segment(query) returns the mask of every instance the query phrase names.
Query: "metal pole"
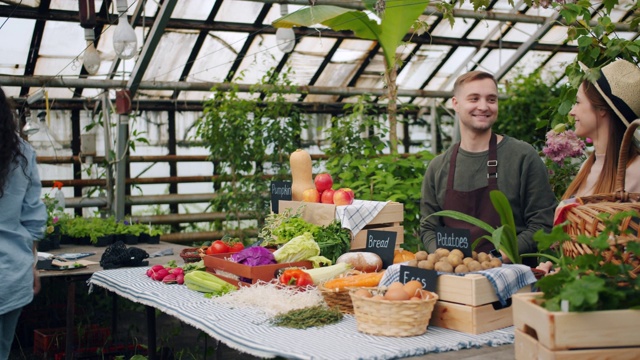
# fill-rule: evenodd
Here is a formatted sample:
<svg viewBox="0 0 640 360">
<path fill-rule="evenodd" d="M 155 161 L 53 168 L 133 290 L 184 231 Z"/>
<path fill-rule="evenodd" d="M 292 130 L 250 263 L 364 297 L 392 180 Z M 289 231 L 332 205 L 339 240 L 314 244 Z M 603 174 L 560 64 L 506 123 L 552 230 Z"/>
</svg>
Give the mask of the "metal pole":
<svg viewBox="0 0 640 360">
<path fill-rule="evenodd" d="M 104 91 L 102 99 L 103 125 L 104 135 L 104 141 L 106 164 L 106 205 L 105 207 L 108 212 L 113 213 L 112 209 L 113 199 L 113 175 L 111 163 L 112 158 L 110 154 L 111 150 L 111 141 L 110 130 L 111 126 L 110 115 L 110 104 L 108 91 Z"/>
<path fill-rule="evenodd" d="M 124 219 L 125 201 L 126 177 L 127 160 L 128 138 L 129 117 L 126 113 L 119 115 L 118 127 L 117 150 L 116 161 L 115 202 L 115 216 L 117 221 Z"/>
</svg>

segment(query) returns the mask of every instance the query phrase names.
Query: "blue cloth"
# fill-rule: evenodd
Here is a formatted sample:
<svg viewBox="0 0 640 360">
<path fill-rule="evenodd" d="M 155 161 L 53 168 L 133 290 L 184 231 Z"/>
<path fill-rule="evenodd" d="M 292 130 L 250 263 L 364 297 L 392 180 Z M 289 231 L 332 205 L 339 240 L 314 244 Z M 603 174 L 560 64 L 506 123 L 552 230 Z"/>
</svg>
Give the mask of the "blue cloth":
<svg viewBox="0 0 640 360">
<path fill-rule="evenodd" d="M 95 272 L 88 283 L 111 291 L 134 302 L 153 307 L 184 322 L 204 332 L 234 349 L 263 358 L 273 358 L 278 356 L 288 359 L 352 359 L 387 360 L 482 346 L 496 346 L 514 343 L 514 328 L 510 327 L 475 335 L 437 327 L 429 326 L 425 334 L 411 337 L 389 337 L 368 335 L 357 331 L 357 323 L 353 315 L 345 315 L 342 321 L 327 326 L 304 329 L 294 329 L 274 326 L 269 324 L 269 319 L 265 312 L 255 308 L 217 304 L 214 300 L 205 298 L 203 294 L 192 291 L 182 285 L 168 285 L 152 280 L 145 275 L 147 268 L 124 268 Z"/>
<path fill-rule="evenodd" d="M 535 283 L 536 279 L 529 266 L 514 264 L 503 264 L 502 267 L 479 271 L 474 273 L 480 274 L 486 277 L 493 287 L 500 302 L 503 306 L 507 306 L 507 300 L 520 289 L 528 285 Z M 388 267 L 379 285 L 388 286 L 393 282 L 399 280 L 399 269 L 401 264 L 395 264 Z M 442 274 L 463 276 L 467 274 L 443 273 L 438 274 Z"/>
<path fill-rule="evenodd" d="M 3 277 L 2 286 L 0 293 L 0 315 L 22 307 L 33 301 L 33 269 L 34 263 L 33 242 L 42 238 L 47 218 L 46 208 L 41 199 L 41 184 L 36 163 L 36 153 L 24 140 L 21 144 L 21 149 L 27 160 L 19 157 L 19 163 L 11 169 L 5 184 L 4 194 L 0 199 L 0 273 Z"/>
</svg>

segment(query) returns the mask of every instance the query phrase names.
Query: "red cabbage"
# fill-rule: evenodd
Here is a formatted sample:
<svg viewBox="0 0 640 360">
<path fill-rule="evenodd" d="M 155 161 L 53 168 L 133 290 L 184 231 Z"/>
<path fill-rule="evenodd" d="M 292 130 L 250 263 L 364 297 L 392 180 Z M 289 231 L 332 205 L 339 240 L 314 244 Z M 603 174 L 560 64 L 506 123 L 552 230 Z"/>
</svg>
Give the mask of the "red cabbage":
<svg viewBox="0 0 640 360">
<path fill-rule="evenodd" d="M 248 247 L 238 252 L 231 255 L 231 260 L 237 263 L 243 264 L 249 266 L 256 266 L 263 265 L 276 264 L 276 261 L 272 252 L 265 248 L 261 246 L 251 246 L 253 247 Z"/>
</svg>

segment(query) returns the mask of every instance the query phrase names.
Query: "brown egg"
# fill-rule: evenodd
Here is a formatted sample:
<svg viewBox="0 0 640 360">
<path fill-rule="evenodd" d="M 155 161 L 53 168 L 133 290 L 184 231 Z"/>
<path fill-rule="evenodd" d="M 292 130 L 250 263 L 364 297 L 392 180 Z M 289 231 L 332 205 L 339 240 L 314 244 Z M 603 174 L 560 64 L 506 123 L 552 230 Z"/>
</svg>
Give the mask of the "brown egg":
<svg viewBox="0 0 640 360">
<path fill-rule="evenodd" d="M 382 300 L 384 299 L 383 295 L 379 294 L 374 296 L 370 299 L 377 300 Z"/>
<path fill-rule="evenodd" d="M 386 300 L 390 300 L 394 301 L 401 300 L 409 300 L 410 296 L 402 289 L 388 289 L 384 296 L 385 301 Z"/>
<path fill-rule="evenodd" d="M 373 296 L 369 290 L 365 289 L 359 289 L 354 292 L 354 295 L 359 296 L 365 297 L 366 298 L 370 298 Z"/>
<path fill-rule="evenodd" d="M 420 281 L 416 280 L 411 280 L 404 284 L 403 290 L 411 297 L 413 297 L 420 293 L 420 291 L 422 288 L 422 284 Z"/>
<path fill-rule="evenodd" d="M 395 282 L 391 283 L 388 287 L 387 290 L 393 290 L 402 289 L 404 288 L 404 284 L 400 283 L 402 282 Z"/>
</svg>

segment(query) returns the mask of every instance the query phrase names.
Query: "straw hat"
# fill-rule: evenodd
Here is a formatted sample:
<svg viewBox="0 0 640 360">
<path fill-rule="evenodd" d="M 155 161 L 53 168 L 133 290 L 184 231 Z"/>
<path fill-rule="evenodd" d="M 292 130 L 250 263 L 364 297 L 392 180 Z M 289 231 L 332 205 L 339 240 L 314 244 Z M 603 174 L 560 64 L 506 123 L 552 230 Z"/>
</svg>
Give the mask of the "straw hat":
<svg viewBox="0 0 640 360">
<path fill-rule="evenodd" d="M 599 78 L 594 84 L 596 88 L 606 101 L 627 127 L 636 119 L 640 118 L 640 67 L 625 60 L 618 60 L 608 64 L 601 68 Z M 581 68 L 586 72 L 589 68 L 580 61 Z"/>
</svg>

